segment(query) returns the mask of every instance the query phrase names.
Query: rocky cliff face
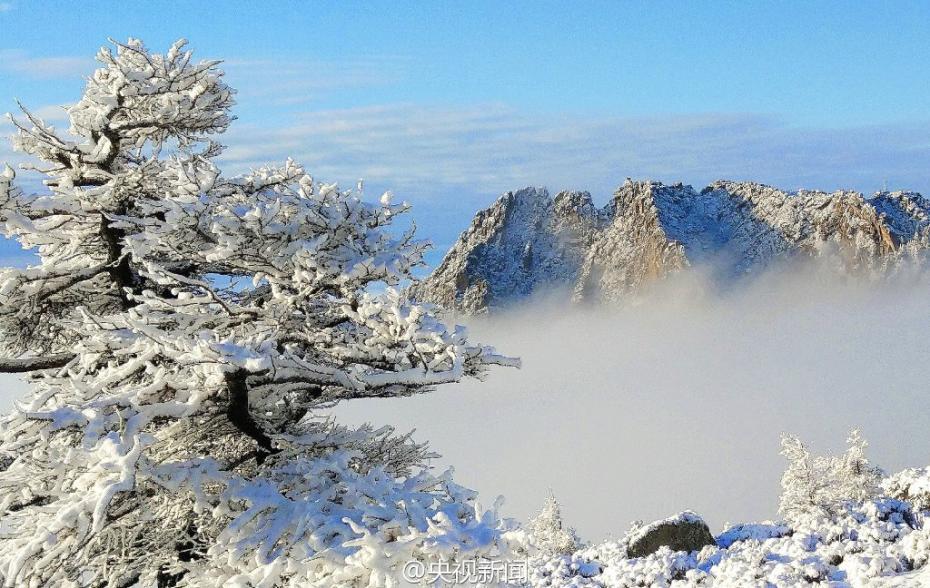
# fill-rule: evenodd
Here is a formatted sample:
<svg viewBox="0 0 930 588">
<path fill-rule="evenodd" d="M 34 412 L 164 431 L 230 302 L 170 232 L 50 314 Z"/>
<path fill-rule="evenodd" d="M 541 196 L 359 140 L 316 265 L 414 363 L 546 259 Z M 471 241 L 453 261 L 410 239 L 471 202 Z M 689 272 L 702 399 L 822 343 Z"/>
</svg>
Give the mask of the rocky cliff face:
<svg viewBox="0 0 930 588">
<path fill-rule="evenodd" d="M 691 266 L 706 265 L 720 280 L 729 280 L 796 256 L 822 258 L 842 272 L 883 272 L 899 266 L 907 260 L 922 260 L 930 245 L 930 203 L 916 193 L 881 193 L 869 198 L 855 192 L 786 192 L 757 183 L 716 182 L 697 193 L 691 186 L 627 181 L 603 209 L 596 208 L 587 192 L 560 192 L 553 200 L 545 189 L 529 188 L 505 194 L 492 206 L 478 214 L 432 275 L 411 289 L 414 297 L 465 313 L 478 313 L 518 302 L 536 293 L 562 290 L 576 301 L 613 302 L 624 299 L 651 282 Z"/>
</svg>

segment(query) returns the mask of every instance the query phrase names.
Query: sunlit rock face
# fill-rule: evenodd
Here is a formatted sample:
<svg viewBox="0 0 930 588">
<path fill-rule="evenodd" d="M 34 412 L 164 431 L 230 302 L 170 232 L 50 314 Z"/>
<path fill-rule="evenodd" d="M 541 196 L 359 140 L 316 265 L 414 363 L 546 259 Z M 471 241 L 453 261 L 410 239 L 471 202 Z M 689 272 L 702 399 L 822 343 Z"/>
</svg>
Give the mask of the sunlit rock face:
<svg viewBox="0 0 930 588">
<path fill-rule="evenodd" d="M 718 181 L 698 192 L 688 185 L 626 180 L 604 208 L 596 208 L 587 192 L 561 192 L 554 198 L 543 188 L 528 188 L 503 194 L 490 208 L 480 211 L 431 276 L 411 289 L 415 297 L 462 313 L 475 314 L 506 307 L 540 294 L 561 295 L 576 302 L 619 302 L 630 300 L 648 284 L 688 268 L 703 267 L 716 283 L 723 285 L 786 260 L 812 258 L 820 260 L 824 269 L 874 278 L 907 265 L 922 264 L 930 244 L 930 203 L 918 194 L 905 192 L 879 193 L 869 198 L 851 190 L 831 193 L 812 191 L 787 192 L 757 183 Z"/>
<path fill-rule="evenodd" d="M 604 211 L 595 209 L 589 194 L 584 192 L 562 192 L 553 199 L 544 188 L 526 188 L 502 195 L 493 206 L 478 213 L 469 228 L 462 235 L 430 278 L 414 287 L 416 298 L 472 314 L 526 298 L 535 292 L 552 288 L 569 288 L 578 279 L 585 257 L 599 235 L 605 222 Z"/>
</svg>

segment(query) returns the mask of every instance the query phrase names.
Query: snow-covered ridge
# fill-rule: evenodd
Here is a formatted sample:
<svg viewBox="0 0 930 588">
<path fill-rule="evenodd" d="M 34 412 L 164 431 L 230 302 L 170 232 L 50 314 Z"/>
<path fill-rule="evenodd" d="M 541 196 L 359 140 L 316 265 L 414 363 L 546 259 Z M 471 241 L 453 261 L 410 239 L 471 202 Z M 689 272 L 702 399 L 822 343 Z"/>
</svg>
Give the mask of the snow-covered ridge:
<svg viewBox="0 0 930 588">
<path fill-rule="evenodd" d="M 411 289 L 416 297 L 462 312 L 476 313 L 507 305 L 546 290 L 560 289 L 576 301 L 613 302 L 629 297 L 650 282 L 687 267 L 706 265 L 723 281 L 796 257 L 821 257 L 840 272 L 873 274 L 900 267 L 905 260 L 919 262 L 930 245 L 930 203 L 919 194 L 908 192 L 878 193 L 868 198 L 857 192 L 784 191 L 757 183 L 718 181 L 698 192 L 688 185 L 626 180 L 606 206 L 598 209 L 587 192 L 561 192 L 553 199 L 544 188 L 528 188 L 503 194 L 490 208 L 480 211 L 432 275 Z"/>
</svg>

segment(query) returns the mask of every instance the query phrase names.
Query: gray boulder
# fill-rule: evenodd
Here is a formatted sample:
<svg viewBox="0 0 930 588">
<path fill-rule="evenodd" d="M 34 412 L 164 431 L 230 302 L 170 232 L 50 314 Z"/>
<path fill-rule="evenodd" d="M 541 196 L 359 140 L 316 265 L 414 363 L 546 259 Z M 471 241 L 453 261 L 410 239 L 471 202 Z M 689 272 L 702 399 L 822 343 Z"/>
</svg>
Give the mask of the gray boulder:
<svg viewBox="0 0 930 588">
<path fill-rule="evenodd" d="M 632 558 L 643 557 L 655 552 L 662 546 L 666 546 L 675 551 L 683 551 L 688 552 L 701 550 L 705 545 L 716 545 L 714 538 L 707 525 L 700 516 L 690 511 L 685 511 L 675 516 L 634 529 L 627 537 L 628 545 L 628 557 Z"/>
</svg>

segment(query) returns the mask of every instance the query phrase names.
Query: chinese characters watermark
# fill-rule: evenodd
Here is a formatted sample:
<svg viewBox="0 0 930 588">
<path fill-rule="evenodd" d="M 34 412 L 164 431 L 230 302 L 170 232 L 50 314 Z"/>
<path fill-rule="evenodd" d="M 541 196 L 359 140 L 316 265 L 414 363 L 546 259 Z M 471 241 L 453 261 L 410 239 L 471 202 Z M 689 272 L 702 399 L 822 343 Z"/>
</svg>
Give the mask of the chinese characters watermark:
<svg viewBox="0 0 930 588">
<path fill-rule="evenodd" d="M 403 568 L 403 576 L 406 581 L 413 583 L 448 585 L 503 584 L 525 584 L 528 580 L 528 560 L 500 560 L 477 558 L 451 562 L 442 560 L 426 562 L 415 560 L 408 561 Z"/>
</svg>

